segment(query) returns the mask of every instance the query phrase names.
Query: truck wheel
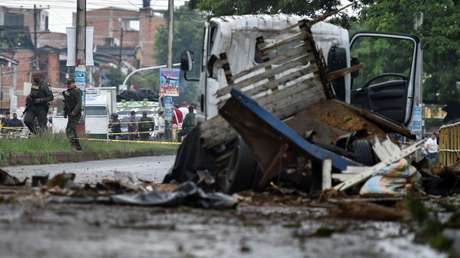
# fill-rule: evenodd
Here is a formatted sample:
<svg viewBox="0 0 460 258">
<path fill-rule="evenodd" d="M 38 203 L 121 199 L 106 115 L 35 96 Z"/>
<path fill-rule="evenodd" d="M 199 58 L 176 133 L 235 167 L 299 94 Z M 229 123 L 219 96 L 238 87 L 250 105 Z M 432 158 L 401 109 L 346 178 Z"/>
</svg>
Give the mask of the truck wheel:
<svg viewBox="0 0 460 258">
<path fill-rule="evenodd" d="M 352 142 L 353 155 L 354 159 L 364 165 L 371 166 L 375 164 L 375 159 L 372 147 L 369 141 L 365 140 L 356 140 Z"/>
<path fill-rule="evenodd" d="M 233 193 L 251 189 L 253 185 L 254 175 L 256 174 L 258 167 L 257 163 L 253 155 L 247 145 L 241 137 L 238 137 L 234 144 L 230 146 L 228 151 L 220 155 L 222 157 L 226 156 L 226 158 L 217 158 L 217 165 L 219 173 L 218 179 L 219 187 L 224 192 L 229 193 Z"/>
</svg>

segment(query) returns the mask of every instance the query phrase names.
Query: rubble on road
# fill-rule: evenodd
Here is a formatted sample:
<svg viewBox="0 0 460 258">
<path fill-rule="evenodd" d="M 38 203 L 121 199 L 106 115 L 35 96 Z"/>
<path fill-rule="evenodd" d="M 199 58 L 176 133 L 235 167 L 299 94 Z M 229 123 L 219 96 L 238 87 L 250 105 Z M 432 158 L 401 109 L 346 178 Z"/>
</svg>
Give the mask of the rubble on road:
<svg viewBox="0 0 460 258">
<path fill-rule="evenodd" d="M 11 186 L 23 186 L 27 183 L 28 179 L 29 178 L 25 178 L 22 182 L 18 179 L 16 177 L 12 176 L 4 170 L 0 169 L 0 185 Z"/>
</svg>

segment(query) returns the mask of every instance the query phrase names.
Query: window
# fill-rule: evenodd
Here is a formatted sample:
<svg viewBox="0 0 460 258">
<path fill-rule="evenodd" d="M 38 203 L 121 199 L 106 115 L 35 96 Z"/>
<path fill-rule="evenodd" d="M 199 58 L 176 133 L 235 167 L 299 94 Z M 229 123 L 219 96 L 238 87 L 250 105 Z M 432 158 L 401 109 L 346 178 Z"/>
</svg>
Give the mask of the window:
<svg viewBox="0 0 460 258">
<path fill-rule="evenodd" d="M 87 116 L 105 116 L 107 115 L 107 111 L 105 106 L 87 106 L 85 110 Z"/>
</svg>

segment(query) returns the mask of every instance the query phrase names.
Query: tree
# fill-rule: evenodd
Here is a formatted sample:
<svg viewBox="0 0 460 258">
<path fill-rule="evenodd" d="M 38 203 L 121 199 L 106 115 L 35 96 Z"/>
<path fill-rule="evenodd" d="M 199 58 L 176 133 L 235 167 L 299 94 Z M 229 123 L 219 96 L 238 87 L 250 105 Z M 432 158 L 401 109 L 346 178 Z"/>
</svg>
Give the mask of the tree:
<svg viewBox="0 0 460 258">
<path fill-rule="evenodd" d="M 202 53 L 203 35 L 205 18 L 199 11 L 192 10 L 185 6 L 182 6 L 175 11 L 174 18 L 174 30 L 173 53 L 173 63 L 180 62 L 180 56 L 186 49 L 194 52 L 195 68 L 189 76 L 196 78 L 199 76 L 200 65 L 202 57 Z M 155 41 L 155 58 L 162 64 L 167 64 L 167 47 L 168 31 L 167 26 L 162 26 L 158 29 Z M 183 80 L 180 84 L 180 97 L 175 99 L 176 104 L 185 101 L 190 103 L 194 103 L 198 101 L 198 83 L 185 81 Z"/>
<path fill-rule="evenodd" d="M 199 9 L 210 13 L 214 16 L 233 15 L 256 14 L 275 14 L 282 13 L 303 15 L 314 16 L 322 12 L 330 12 L 336 10 L 341 4 L 339 0 L 329 0 L 331 1 L 317 0 L 304 1 L 294 0 L 260 0 L 256 1 L 240 0 L 190 0 L 190 7 Z"/>
<path fill-rule="evenodd" d="M 385 32 L 398 32 L 414 34 L 418 36 L 421 40 L 424 51 L 424 98 L 425 102 L 429 102 L 444 103 L 452 101 L 458 101 L 460 94 L 456 87 L 456 82 L 460 80 L 458 73 L 460 70 L 460 44 L 457 43 L 460 38 L 460 1 L 450 0 L 377 0 L 372 3 L 364 6 L 359 17 L 359 21 L 355 26 L 361 29 Z"/>
</svg>

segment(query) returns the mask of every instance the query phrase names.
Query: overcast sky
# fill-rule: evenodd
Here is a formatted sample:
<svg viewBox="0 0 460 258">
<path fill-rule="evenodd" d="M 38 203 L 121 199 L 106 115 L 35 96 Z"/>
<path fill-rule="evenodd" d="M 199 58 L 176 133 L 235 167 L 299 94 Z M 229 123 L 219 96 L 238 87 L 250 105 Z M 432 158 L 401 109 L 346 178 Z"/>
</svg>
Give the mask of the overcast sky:
<svg viewBox="0 0 460 258">
<path fill-rule="evenodd" d="M 76 11 L 76 0 L 0 0 L 0 5 L 15 7 L 33 8 L 34 4 L 43 8 L 48 9 L 49 15 L 49 26 L 51 31 L 61 32 L 65 32 L 66 28 L 72 25 L 72 13 Z M 87 9 L 95 9 L 113 6 L 114 7 L 129 9 L 138 9 L 142 7 L 142 0 L 87 0 Z M 151 5 L 153 9 L 163 10 L 167 9 L 168 0 L 152 0 Z M 174 0 L 176 6 L 180 6 L 184 4 L 185 0 Z"/>
<path fill-rule="evenodd" d="M 72 13 L 76 11 L 76 0 L 0 0 L 0 5 L 15 7 L 33 8 L 34 4 L 39 7 L 48 9 L 49 15 L 49 26 L 51 31 L 62 32 L 66 32 L 66 27 L 72 26 Z M 138 9 L 142 7 L 142 0 L 87 0 L 87 9 L 94 9 L 108 7 L 110 6 L 128 9 Z M 168 0 L 151 0 L 151 5 L 154 10 L 167 10 Z M 185 0 L 174 0 L 176 6 L 180 6 L 184 4 Z M 346 0 L 341 0 L 344 4 L 349 2 Z"/>
</svg>

